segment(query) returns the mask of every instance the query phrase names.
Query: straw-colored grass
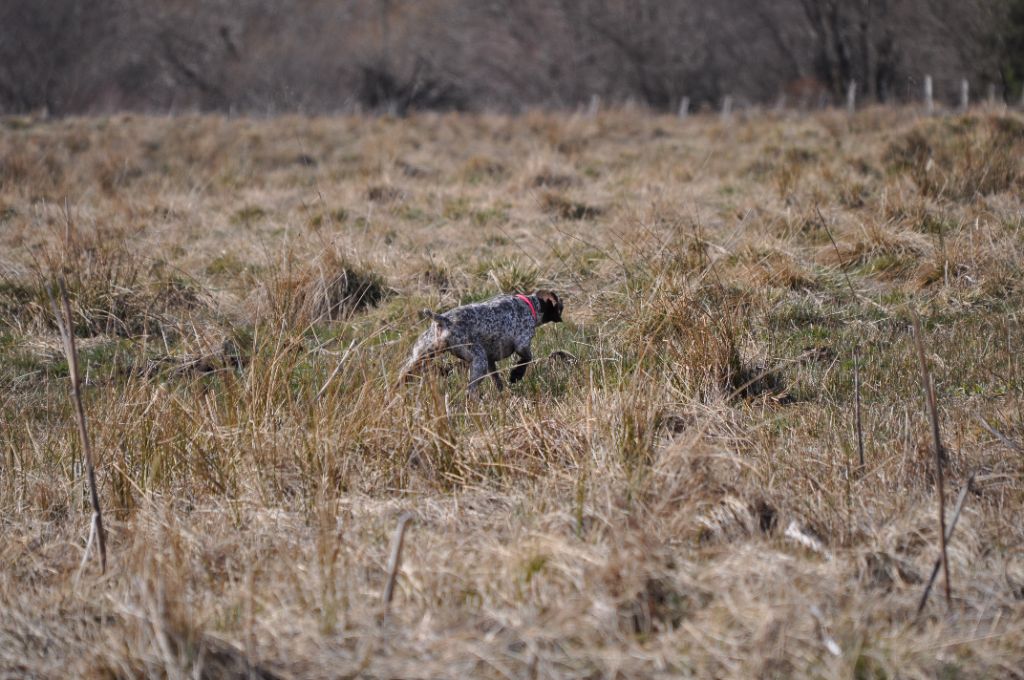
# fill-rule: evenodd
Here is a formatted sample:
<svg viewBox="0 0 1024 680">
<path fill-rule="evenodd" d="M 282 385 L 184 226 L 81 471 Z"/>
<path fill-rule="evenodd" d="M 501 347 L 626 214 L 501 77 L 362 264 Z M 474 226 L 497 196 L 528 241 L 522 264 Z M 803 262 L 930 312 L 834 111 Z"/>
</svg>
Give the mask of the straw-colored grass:
<svg viewBox="0 0 1024 680">
<path fill-rule="evenodd" d="M 872 109 L 854 115 L 756 116 L 731 123 L 611 111 L 589 118 L 531 112 L 518 117 L 422 114 L 407 119 L 140 117 L 44 121 L 0 128 L 0 677 L 84 677 L 1012 677 L 1024 668 L 1024 370 L 1020 360 L 1024 282 L 1024 119 L 1004 110 L 931 120 L 905 110 Z M 565 301 L 565 323 L 539 329 L 528 379 L 499 394 L 487 383 L 478 402 L 467 400 L 465 370 L 446 360 L 415 384 L 397 386 L 397 371 L 423 325 L 417 314 L 532 286 L 554 288 Z M 83 453 L 67 396 L 68 369 L 45 293 L 58 275 L 66 277 L 107 534 L 108 572 L 93 559 L 76 579 L 90 528 Z M 948 547 L 953 606 L 947 608 L 941 578 L 920 618 L 915 611 L 939 550 L 934 454 L 910 323 L 918 312 L 945 446 L 947 509 L 971 473 L 976 480 Z M 391 538 L 403 512 L 412 514 L 388 616 L 382 610 Z M 860 469 L 854 419 L 853 349 L 859 347 L 865 466 Z"/>
</svg>

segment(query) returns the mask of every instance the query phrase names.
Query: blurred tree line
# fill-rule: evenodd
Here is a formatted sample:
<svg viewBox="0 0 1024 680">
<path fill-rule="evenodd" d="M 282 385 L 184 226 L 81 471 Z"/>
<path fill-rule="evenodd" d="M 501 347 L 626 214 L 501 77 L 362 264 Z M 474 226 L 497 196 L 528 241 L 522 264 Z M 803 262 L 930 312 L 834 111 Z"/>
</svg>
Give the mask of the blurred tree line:
<svg viewBox="0 0 1024 680">
<path fill-rule="evenodd" d="M 873 101 L 902 101 L 918 97 L 925 73 L 934 76 L 937 98 L 954 102 L 961 78 L 970 79 L 974 93 L 994 85 L 1005 97 L 1018 97 L 1024 72 L 1024 0 L 491 0 L 21 0 L 0 0 L 0 113 L 45 108 L 55 114 L 131 109 L 152 111 L 209 110 L 269 113 L 286 111 L 327 112 L 358 108 L 404 112 L 411 109 L 517 109 L 527 106 L 576 107 L 597 95 L 605 102 L 634 101 L 670 111 L 686 96 L 694 107 L 716 107 L 727 94 L 739 102 L 810 107 L 841 99 L 849 81 L 857 81 L 859 95 Z"/>
</svg>

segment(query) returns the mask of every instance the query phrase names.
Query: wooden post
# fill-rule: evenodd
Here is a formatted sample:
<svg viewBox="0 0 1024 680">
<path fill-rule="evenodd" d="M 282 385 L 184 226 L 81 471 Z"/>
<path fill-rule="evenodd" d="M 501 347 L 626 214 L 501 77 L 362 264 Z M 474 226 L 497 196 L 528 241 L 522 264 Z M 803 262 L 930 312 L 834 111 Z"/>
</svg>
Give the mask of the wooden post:
<svg viewBox="0 0 1024 680">
<path fill-rule="evenodd" d="M 588 116 L 592 117 L 596 116 L 600 109 L 601 104 L 601 100 L 600 96 L 595 93 L 591 95 L 591 96 L 588 108 Z"/>
<path fill-rule="evenodd" d="M 969 106 L 969 81 L 965 78 L 961 80 L 960 87 L 960 112 L 966 112 Z"/>
<path fill-rule="evenodd" d="M 683 96 L 680 101 L 678 111 L 678 116 L 680 119 L 684 119 L 688 117 L 690 105 L 690 101 L 689 97 Z"/>
<path fill-rule="evenodd" d="M 846 99 L 847 112 L 852 115 L 856 110 L 856 100 L 857 84 L 855 80 L 852 80 L 848 83 Z"/>
<path fill-rule="evenodd" d="M 989 107 L 994 107 L 997 102 L 996 89 L 996 85 L 993 83 L 989 83 L 987 90 L 987 99 Z"/>
<path fill-rule="evenodd" d="M 721 114 L 721 119 L 723 123 L 729 122 L 731 118 L 731 114 L 733 99 L 731 95 L 727 95 L 723 98 Z"/>
<path fill-rule="evenodd" d="M 934 112 L 933 89 L 933 83 L 931 75 L 926 75 L 924 81 L 924 91 L 925 107 L 927 115 L 932 115 Z"/>
</svg>

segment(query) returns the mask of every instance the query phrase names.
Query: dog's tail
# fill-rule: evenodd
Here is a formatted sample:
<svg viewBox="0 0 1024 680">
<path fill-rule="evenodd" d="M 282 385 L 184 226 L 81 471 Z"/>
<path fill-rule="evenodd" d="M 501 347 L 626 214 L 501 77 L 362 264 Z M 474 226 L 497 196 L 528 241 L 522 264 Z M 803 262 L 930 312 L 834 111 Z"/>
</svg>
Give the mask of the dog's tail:
<svg viewBox="0 0 1024 680">
<path fill-rule="evenodd" d="M 437 323 L 443 328 L 447 328 L 450 323 L 449 319 L 428 309 L 423 309 L 420 313 L 421 318 L 432 320 Z"/>
<path fill-rule="evenodd" d="M 413 346 L 409 357 L 402 367 L 399 374 L 399 384 L 406 382 L 418 375 L 427 362 L 445 349 L 447 333 L 443 331 L 448 320 L 425 309 L 420 315 L 431 318 L 438 322 L 438 326 L 432 326 L 424 331 Z"/>
</svg>

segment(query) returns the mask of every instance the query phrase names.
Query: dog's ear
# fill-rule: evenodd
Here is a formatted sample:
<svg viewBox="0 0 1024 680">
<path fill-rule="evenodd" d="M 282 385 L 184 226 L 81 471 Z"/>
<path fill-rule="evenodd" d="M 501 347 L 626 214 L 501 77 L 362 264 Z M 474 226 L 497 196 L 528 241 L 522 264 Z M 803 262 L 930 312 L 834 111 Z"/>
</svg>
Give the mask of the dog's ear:
<svg viewBox="0 0 1024 680">
<path fill-rule="evenodd" d="M 541 323 L 552 322 L 562 322 L 562 315 L 563 305 L 559 298 L 553 291 L 545 290 L 538 290 L 535 294 L 540 304 L 541 318 Z"/>
</svg>

